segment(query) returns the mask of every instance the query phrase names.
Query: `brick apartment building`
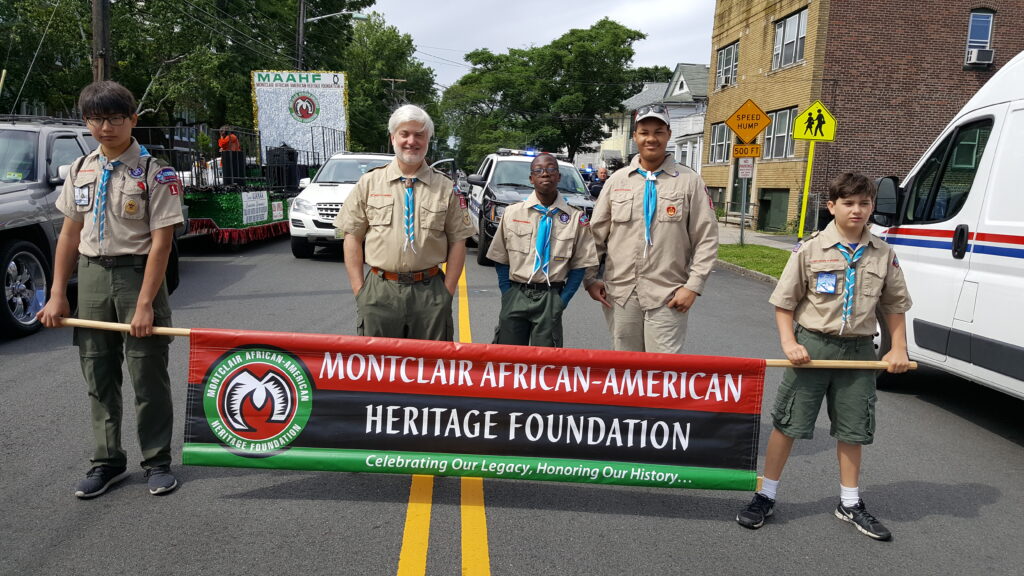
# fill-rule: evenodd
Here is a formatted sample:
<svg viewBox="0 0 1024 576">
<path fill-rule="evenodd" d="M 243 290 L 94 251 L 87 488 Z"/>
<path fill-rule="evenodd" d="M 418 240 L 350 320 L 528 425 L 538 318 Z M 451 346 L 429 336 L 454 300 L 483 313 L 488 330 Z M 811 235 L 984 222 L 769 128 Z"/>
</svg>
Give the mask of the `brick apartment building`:
<svg viewBox="0 0 1024 576">
<path fill-rule="evenodd" d="M 951 118 L 998 68 L 1024 49 L 1019 23 L 1024 21 L 1024 2 L 1017 0 L 919 0 L 911 3 L 892 0 L 717 0 L 714 24 L 702 174 L 716 203 L 730 213 L 739 213 L 740 188 L 731 148 L 736 139 L 723 121 L 750 98 L 774 120 L 756 141 L 763 146 L 763 157 L 755 159 L 755 171 L 749 187 L 748 215 L 759 229 L 780 230 L 793 227 L 798 218 L 806 168 L 808 142 L 791 139 L 794 116 L 820 99 L 837 119 L 836 141 L 816 143 L 806 227 L 824 224 L 824 198 L 829 180 L 840 171 L 856 170 L 875 178 L 886 175 L 904 176 Z"/>
</svg>

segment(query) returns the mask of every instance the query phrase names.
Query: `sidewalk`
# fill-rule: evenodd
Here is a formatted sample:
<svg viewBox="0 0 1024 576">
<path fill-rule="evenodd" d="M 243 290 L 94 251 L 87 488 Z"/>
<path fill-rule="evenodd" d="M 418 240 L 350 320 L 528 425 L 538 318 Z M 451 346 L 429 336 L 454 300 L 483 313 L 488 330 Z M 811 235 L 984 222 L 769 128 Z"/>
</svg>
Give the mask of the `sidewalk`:
<svg viewBox="0 0 1024 576">
<path fill-rule="evenodd" d="M 793 235 L 775 235 L 754 231 L 748 228 L 744 232 L 743 236 L 744 244 L 763 245 L 788 251 L 792 251 L 797 242 L 797 237 Z M 719 259 L 716 262 L 716 268 L 729 270 L 738 274 L 759 280 L 773 285 L 777 283 L 777 279 L 769 275 L 747 269 Z M 738 225 L 719 222 L 718 226 L 719 238 L 719 244 L 740 244 L 740 229 Z"/>
</svg>

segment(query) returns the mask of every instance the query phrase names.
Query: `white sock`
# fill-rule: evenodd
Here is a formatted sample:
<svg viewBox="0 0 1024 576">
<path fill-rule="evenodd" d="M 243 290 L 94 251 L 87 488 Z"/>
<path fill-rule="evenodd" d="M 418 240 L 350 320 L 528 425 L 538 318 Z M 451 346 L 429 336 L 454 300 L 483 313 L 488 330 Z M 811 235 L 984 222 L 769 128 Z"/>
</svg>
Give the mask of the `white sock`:
<svg viewBox="0 0 1024 576">
<path fill-rule="evenodd" d="M 762 481 L 762 488 L 757 492 L 773 500 L 776 499 L 776 495 L 780 480 L 771 480 L 765 477 Z"/>
<path fill-rule="evenodd" d="M 841 491 L 841 500 L 843 505 L 847 507 L 855 506 L 860 501 L 859 492 L 859 487 L 849 487 L 840 485 Z"/>
</svg>

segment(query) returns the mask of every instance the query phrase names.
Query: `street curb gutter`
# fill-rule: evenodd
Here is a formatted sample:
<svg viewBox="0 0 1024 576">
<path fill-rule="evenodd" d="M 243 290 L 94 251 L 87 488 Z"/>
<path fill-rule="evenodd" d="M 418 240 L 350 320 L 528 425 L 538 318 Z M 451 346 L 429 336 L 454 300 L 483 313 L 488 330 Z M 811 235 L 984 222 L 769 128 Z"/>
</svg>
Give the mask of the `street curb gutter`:
<svg viewBox="0 0 1024 576">
<path fill-rule="evenodd" d="M 723 269 L 757 280 L 775 286 L 778 282 L 778 280 L 772 276 L 759 272 L 747 269 L 732 263 L 720 259 L 716 259 L 716 268 Z"/>
</svg>

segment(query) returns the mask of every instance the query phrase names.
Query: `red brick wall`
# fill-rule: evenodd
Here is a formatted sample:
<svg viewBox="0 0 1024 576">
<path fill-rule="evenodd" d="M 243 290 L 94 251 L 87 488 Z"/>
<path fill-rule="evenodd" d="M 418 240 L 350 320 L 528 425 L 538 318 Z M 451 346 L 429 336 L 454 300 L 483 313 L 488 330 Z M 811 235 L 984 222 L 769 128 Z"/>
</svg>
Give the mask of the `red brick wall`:
<svg viewBox="0 0 1024 576">
<path fill-rule="evenodd" d="M 1024 33 L 1020 32 L 1024 17 L 1024 3 L 1019 0 L 920 0 L 912 2 L 878 0 L 842 1 L 830 2 L 821 98 L 837 119 L 837 141 L 816 144 L 813 181 L 815 192 L 826 193 L 829 179 L 845 169 L 863 172 L 873 178 L 891 174 L 903 178 L 957 111 L 996 70 L 1024 49 Z M 963 65 L 970 11 L 981 8 L 995 10 L 992 39 L 996 62 L 990 67 L 964 69 Z"/>
</svg>

